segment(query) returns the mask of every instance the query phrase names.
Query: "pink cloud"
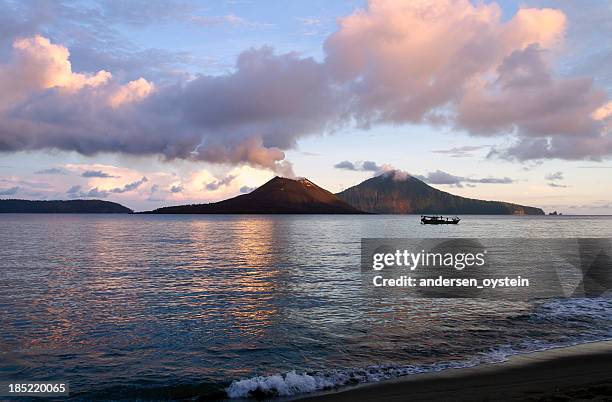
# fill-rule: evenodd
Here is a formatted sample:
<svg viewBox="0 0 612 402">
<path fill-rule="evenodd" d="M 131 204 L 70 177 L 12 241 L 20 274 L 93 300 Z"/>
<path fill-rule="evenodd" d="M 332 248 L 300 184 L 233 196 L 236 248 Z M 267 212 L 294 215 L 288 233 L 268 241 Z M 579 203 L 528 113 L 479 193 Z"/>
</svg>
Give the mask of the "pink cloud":
<svg viewBox="0 0 612 402">
<path fill-rule="evenodd" d="M 532 43 L 539 43 L 543 46 L 553 46 L 561 40 L 566 18 L 560 11 L 548 9 L 521 9 L 509 22 L 502 22 L 500 7 L 495 3 L 474 5 L 468 0 L 411 1 L 371 0 L 367 7 L 339 20 L 340 29 L 328 38 L 325 44 L 328 64 L 336 78 L 346 83 L 356 95 L 354 99 L 357 117 L 365 125 L 378 122 L 413 123 L 421 122 L 439 109 L 457 102 L 478 82 L 487 79 L 507 56 L 514 51 L 523 49 Z"/>
<path fill-rule="evenodd" d="M 155 84 L 143 78 L 123 83 L 104 70 L 93 73 L 73 72 L 68 49 L 41 36 L 15 40 L 12 59 L 0 68 L 0 151 L 55 149 L 73 151 L 86 155 L 108 152 L 136 155 L 160 155 L 167 159 L 196 160 L 228 165 L 249 165 L 292 175 L 290 163 L 285 160 L 285 151 L 294 147 L 302 137 L 324 133 L 354 122 L 365 128 L 378 124 L 430 123 L 464 130 L 475 135 L 511 135 L 517 140 L 514 146 L 495 153 L 505 157 L 523 159 L 554 158 L 578 159 L 608 157 L 612 152 L 608 134 L 610 123 L 606 95 L 594 86 L 590 78 L 558 78 L 554 72 L 554 55 L 561 51 L 567 17 L 559 10 L 522 8 L 506 22 L 497 3 L 475 3 L 468 0 L 371 0 L 366 7 L 340 19 L 338 30 L 326 39 L 323 63 L 294 53 L 276 54 L 271 48 L 249 49 L 240 54 L 232 72 L 214 76 L 202 75 L 168 84 Z"/>
</svg>

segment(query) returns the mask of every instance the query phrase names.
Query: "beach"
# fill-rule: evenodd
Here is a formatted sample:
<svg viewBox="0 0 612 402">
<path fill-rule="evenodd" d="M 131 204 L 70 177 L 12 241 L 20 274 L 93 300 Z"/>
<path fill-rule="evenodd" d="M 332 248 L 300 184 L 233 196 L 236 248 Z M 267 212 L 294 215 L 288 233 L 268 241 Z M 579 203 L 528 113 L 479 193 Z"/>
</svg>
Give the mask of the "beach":
<svg viewBox="0 0 612 402">
<path fill-rule="evenodd" d="M 439 372 L 408 376 L 389 381 L 356 387 L 338 392 L 321 394 L 298 399 L 304 402 L 351 402 L 361 400 L 408 401 L 480 401 L 493 400 L 497 401 L 524 400 L 564 401 L 575 400 L 612 401 L 612 341 L 602 341 L 510 357 L 505 363 L 486 364 L 470 368 L 450 369 Z"/>
</svg>

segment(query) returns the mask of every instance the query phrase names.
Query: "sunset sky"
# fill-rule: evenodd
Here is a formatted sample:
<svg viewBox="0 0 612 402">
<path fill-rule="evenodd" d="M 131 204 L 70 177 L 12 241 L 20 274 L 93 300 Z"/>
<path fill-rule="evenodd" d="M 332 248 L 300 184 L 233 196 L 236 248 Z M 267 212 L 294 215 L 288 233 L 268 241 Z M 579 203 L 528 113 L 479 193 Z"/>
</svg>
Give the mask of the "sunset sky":
<svg viewBox="0 0 612 402">
<path fill-rule="evenodd" d="M 0 1 L 0 198 L 49 199 L 100 198 L 118 202 L 137 210 L 187 203 L 215 201 L 249 191 L 275 175 L 304 176 L 332 191 L 339 191 L 387 169 L 402 169 L 438 188 L 461 196 L 509 201 L 570 213 L 612 214 L 612 1 L 470 1 L 466 0 L 278 1 L 224 0 L 205 2 L 175 1 Z"/>
</svg>

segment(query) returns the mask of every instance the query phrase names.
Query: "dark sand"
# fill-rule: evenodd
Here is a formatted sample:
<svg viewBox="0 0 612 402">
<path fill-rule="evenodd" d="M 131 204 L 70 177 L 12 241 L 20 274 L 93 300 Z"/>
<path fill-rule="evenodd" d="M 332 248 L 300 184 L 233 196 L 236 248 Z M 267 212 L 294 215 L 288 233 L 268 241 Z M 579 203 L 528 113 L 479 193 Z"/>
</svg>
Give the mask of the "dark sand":
<svg viewBox="0 0 612 402">
<path fill-rule="evenodd" d="M 573 401 L 578 400 L 601 401 L 612 401 L 612 341 L 605 341 L 510 357 L 507 362 L 462 369 L 451 369 L 439 372 L 409 376 L 390 381 L 356 387 L 343 391 L 306 397 L 299 401 L 353 402 L 365 400 L 376 401 L 495 401 L 521 400 L 542 401 Z"/>
</svg>

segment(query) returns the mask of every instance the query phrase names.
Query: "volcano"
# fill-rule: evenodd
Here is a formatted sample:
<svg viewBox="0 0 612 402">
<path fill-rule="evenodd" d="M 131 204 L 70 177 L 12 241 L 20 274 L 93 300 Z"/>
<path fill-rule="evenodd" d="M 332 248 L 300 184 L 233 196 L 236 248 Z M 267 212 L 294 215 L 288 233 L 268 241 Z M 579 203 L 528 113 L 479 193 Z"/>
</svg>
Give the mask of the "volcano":
<svg viewBox="0 0 612 402">
<path fill-rule="evenodd" d="M 498 201 L 481 200 L 462 197 L 445 192 L 434 188 L 412 176 L 388 172 L 370 179 L 336 194 L 342 199 L 354 207 L 370 213 L 385 214 L 471 214 L 494 215 L 544 215 L 543 211 L 539 208 Z"/>
<path fill-rule="evenodd" d="M 348 204 L 332 193 L 318 186 L 309 180 L 304 178 L 295 180 L 276 176 L 272 179 L 250 193 L 241 195 L 215 203 L 174 206 L 160 208 L 147 213 L 164 214 L 358 214 L 365 213 Z"/>
</svg>

